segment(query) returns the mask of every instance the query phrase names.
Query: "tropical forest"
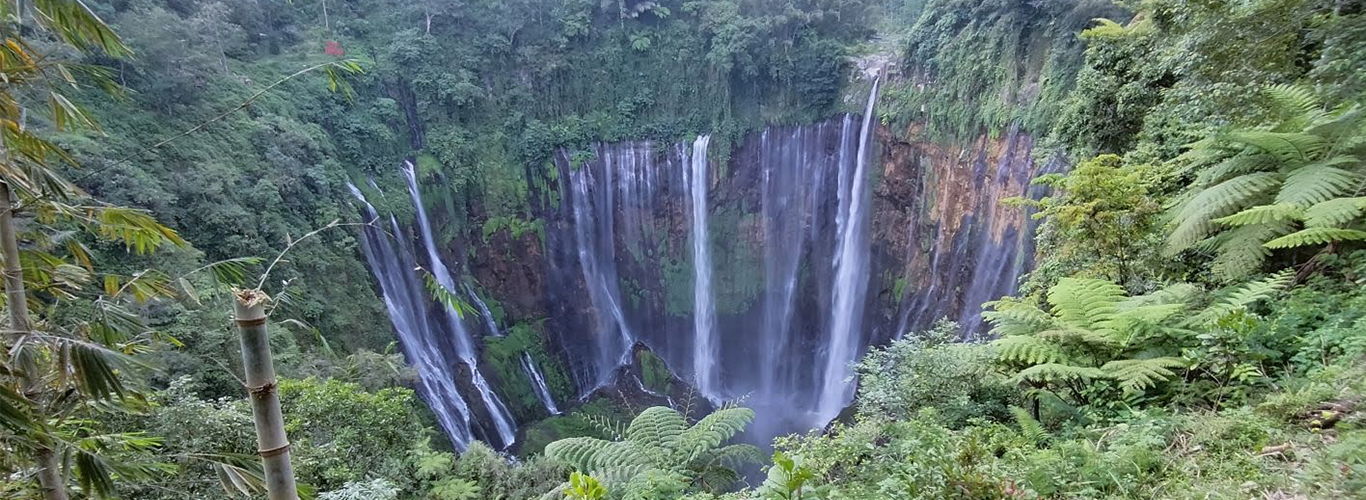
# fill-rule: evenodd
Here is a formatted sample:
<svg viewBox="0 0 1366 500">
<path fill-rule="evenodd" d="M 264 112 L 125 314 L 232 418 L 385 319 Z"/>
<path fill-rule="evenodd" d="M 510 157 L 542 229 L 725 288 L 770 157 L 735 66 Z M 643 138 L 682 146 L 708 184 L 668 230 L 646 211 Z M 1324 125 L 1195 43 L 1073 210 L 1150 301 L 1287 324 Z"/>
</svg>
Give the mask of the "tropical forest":
<svg viewBox="0 0 1366 500">
<path fill-rule="evenodd" d="M 1116 499 L 1265 500 L 1366 499 L 1366 0 L 0 0 L 0 498 L 22 500 L 647 500 Z"/>
</svg>

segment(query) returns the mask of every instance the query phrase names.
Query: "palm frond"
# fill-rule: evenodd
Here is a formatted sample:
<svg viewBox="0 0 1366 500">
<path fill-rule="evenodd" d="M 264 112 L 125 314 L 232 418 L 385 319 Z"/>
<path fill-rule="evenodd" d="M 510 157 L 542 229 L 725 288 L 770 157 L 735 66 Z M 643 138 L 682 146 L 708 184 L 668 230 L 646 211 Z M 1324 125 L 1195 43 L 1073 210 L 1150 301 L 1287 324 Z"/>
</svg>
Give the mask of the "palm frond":
<svg viewBox="0 0 1366 500">
<path fill-rule="evenodd" d="M 97 49 L 114 58 L 121 58 L 132 54 L 131 50 L 125 45 L 112 29 L 80 0 L 33 0 L 32 4 L 38 15 L 37 20 L 64 42 L 83 52 L 89 52 Z"/>
</svg>

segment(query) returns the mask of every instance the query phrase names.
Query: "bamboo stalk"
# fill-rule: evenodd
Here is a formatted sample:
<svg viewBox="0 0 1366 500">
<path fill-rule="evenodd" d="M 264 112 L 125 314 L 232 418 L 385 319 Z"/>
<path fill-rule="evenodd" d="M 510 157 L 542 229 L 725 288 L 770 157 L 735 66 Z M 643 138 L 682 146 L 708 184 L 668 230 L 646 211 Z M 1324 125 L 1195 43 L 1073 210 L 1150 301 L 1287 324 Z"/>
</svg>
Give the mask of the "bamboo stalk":
<svg viewBox="0 0 1366 500">
<path fill-rule="evenodd" d="M 14 217 L 14 197 L 7 182 L 0 182 L 0 247 L 4 260 L 3 269 L 5 290 L 11 330 L 19 336 L 25 335 L 32 327 L 29 313 Z M 68 500 L 59 453 L 54 450 L 46 436 L 38 436 L 38 446 L 34 453 L 38 467 L 37 477 L 44 500 Z M 33 375 L 36 371 L 32 356 L 23 353 L 17 361 L 27 374 L 22 379 L 22 392 L 31 394 L 37 391 L 40 378 Z"/>
<path fill-rule="evenodd" d="M 266 326 L 265 304 L 270 298 L 261 290 L 234 290 L 235 304 L 235 321 L 239 329 L 248 398 L 252 406 L 259 452 L 263 462 L 269 500 L 298 500 L 297 491 L 280 404 L 276 390 L 276 379 Z"/>
</svg>

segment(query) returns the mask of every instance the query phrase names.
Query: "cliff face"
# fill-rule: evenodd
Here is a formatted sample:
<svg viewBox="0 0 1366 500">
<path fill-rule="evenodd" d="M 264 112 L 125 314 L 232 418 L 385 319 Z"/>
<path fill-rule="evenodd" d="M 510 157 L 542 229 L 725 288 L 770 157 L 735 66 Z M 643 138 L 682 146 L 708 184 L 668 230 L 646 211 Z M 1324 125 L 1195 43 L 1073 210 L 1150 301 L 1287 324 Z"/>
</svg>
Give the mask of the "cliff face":
<svg viewBox="0 0 1366 500">
<path fill-rule="evenodd" d="M 716 398 L 747 397 L 750 405 L 784 418 L 758 424 L 774 433 L 823 423 L 811 411 L 829 355 L 839 235 L 852 193 L 850 185 L 857 154 L 858 117 L 848 116 L 808 126 L 771 128 L 751 134 L 735 148 L 725 163 L 713 161 L 707 165 L 706 196 L 717 344 L 714 374 L 694 374 L 699 332 L 693 316 L 696 298 L 689 162 L 698 152 L 682 145 L 635 142 L 596 145 L 591 151 L 559 152 L 545 180 L 552 194 L 539 215 L 546 223 L 543 239 L 530 231 L 515 239 L 506 231 L 493 233 L 468 269 L 488 295 L 501 301 L 510 323 L 545 319 L 543 334 L 581 395 L 612 384 L 619 364 L 631 361 L 631 346 L 643 343 L 685 381 L 714 376 Z M 1042 195 L 1029 182 L 1042 171 L 1059 168 L 1033 162 L 1033 138 L 1014 129 L 997 138 L 981 137 L 963 146 L 947 146 L 925 139 L 918 130 L 891 130 L 878 126 L 870 156 L 866 246 L 870 257 L 857 342 L 860 354 L 868 347 L 927 327 L 942 317 L 960 322 L 967 332 L 982 332 L 981 304 L 1014 292 L 1019 278 L 1031 265 L 1034 225 L 1024 209 L 1002 202 L 1006 197 Z"/>
<path fill-rule="evenodd" d="M 968 334 L 987 329 L 980 319 L 981 304 L 1016 292 L 1020 276 L 1032 267 L 1034 226 L 1032 210 L 1002 201 L 1014 197 L 1041 198 L 1045 189 L 1029 184 L 1038 175 L 1063 169 L 1061 162 L 1054 159 L 1043 165 L 1034 162 L 1034 138 L 1013 128 L 998 138 L 980 137 L 969 145 L 948 147 L 926 139 L 917 128 L 897 133 L 885 129 L 878 135 L 885 146 L 882 162 L 883 170 L 875 191 L 874 246 L 880 258 L 878 277 L 883 278 L 878 309 L 871 313 L 895 335 L 924 330 L 941 317 L 956 320 Z"/>
</svg>

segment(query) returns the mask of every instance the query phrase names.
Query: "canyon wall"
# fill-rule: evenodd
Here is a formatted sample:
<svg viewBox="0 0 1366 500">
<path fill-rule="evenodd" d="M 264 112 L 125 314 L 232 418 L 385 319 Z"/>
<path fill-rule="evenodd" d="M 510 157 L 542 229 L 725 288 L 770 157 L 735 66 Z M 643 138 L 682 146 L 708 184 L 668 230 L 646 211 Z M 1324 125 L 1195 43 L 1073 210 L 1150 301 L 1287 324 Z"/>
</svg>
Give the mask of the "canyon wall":
<svg viewBox="0 0 1366 500">
<path fill-rule="evenodd" d="M 942 317 L 959 322 L 967 335 L 985 330 L 979 315 L 983 303 L 1014 292 L 1020 276 L 1031 267 L 1034 225 L 1025 209 L 1002 201 L 1010 197 L 1043 195 L 1029 183 L 1039 173 L 1059 169 L 1057 162 L 1035 162 L 1033 138 L 1017 129 L 952 146 L 925 139 L 917 129 L 893 130 L 870 123 L 868 146 L 859 147 L 865 121 L 847 114 L 813 125 L 772 127 L 749 134 L 731 149 L 725 161 L 694 162 L 709 155 L 705 139 L 684 145 L 637 141 L 597 145 L 582 151 L 561 150 L 542 173 L 531 201 L 543 230 L 515 235 L 505 230 L 491 233 L 458 272 L 479 289 L 463 295 L 496 299 L 508 324 L 535 322 L 538 338 L 548 347 L 533 364 L 529 352 L 512 360 L 515 371 L 454 366 L 450 373 L 488 373 L 499 393 L 530 393 L 545 406 L 543 415 L 512 409 L 521 422 L 556 411 L 599 390 L 612 390 L 627 378 L 641 389 L 640 344 L 713 402 L 741 399 L 761 415 L 753 432 L 765 436 L 823 426 L 848 402 L 847 365 L 869 347 L 926 328 Z M 543 398 L 544 378 L 527 366 L 555 368 L 569 378 L 572 389 Z M 498 329 L 480 302 L 485 318 L 466 317 L 464 321 L 487 338 Z M 699 320 L 697 305 L 710 303 L 709 319 Z M 693 266 L 699 255 L 711 264 L 705 273 Z M 476 436 L 497 426 L 470 425 Z M 856 266 L 842 278 L 840 265 Z"/>
</svg>

